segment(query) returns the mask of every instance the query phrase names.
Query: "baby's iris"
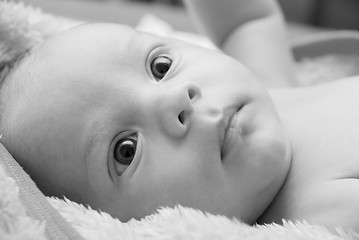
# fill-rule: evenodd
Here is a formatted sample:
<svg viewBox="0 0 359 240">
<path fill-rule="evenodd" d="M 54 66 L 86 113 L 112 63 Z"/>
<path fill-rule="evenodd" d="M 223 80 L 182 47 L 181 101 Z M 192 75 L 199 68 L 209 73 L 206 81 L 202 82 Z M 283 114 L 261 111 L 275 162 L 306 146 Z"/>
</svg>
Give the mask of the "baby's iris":
<svg viewBox="0 0 359 240">
<path fill-rule="evenodd" d="M 159 56 L 155 58 L 154 59 L 151 63 L 151 71 L 154 77 L 157 81 L 162 79 L 166 74 L 170 68 L 172 64 L 172 61 L 169 57 L 165 56 Z"/>
<path fill-rule="evenodd" d="M 114 157 L 117 162 L 124 165 L 130 165 L 134 157 L 135 157 L 137 145 L 137 139 L 134 137 L 127 137 L 118 141 L 114 149 Z"/>
</svg>

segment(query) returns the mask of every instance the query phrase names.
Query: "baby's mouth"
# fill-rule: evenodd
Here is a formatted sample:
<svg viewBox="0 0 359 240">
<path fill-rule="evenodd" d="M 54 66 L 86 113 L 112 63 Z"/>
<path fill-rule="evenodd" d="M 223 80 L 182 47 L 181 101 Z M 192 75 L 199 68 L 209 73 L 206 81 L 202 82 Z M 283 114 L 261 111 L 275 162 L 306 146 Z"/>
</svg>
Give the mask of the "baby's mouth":
<svg viewBox="0 0 359 240">
<path fill-rule="evenodd" d="M 236 120 L 239 113 L 243 107 L 244 106 L 242 106 L 237 109 L 229 114 L 225 116 L 224 123 L 224 134 L 221 136 L 223 136 L 220 142 L 221 142 L 221 156 L 222 162 L 225 157 L 229 149 L 232 144 L 232 140 L 231 131 L 235 130 L 238 127 L 236 123 L 237 122 Z"/>
</svg>

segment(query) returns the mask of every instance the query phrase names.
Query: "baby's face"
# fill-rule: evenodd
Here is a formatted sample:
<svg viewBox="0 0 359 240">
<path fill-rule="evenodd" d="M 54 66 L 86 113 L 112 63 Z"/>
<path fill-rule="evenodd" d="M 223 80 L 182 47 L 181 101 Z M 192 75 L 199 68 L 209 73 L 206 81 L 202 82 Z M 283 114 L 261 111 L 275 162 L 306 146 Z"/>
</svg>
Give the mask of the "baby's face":
<svg viewBox="0 0 359 240">
<path fill-rule="evenodd" d="M 279 189 L 287 173 L 289 162 L 289 150 L 286 136 L 281 126 L 269 96 L 246 69 L 236 61 L 218 52 L 208 50 L 175 40 L 165 39 L 137 32 L 128 27 L 112 24 L 90 24 L 77 27 L 57 35 L 36 50 L 37 57 L 29 73 L 32 77 L 19 101 L 13 115 L 19 123 L 15 137 L 31 147 L 26 158 L 34 159 L 35 179 L 50 194 L 63 195 L 106 211 L 123 220 L 133 217 L 140 218 L 162 206 L 184 205 L 215 213 L 238 217 L 248 221 L 254 221 L 270 202 Z"/>
</svg>

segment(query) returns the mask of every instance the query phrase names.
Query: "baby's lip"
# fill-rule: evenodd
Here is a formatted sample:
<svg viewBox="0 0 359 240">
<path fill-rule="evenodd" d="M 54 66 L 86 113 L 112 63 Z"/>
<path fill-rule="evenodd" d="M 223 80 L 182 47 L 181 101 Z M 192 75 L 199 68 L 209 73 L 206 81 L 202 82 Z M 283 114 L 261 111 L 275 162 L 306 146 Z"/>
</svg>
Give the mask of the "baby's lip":
<svg viewBox="0 0 359 240">
<path fill-rule="evenodd" d="M 243 106 L 238 107 L 240 108 L 234 108 L 228 111 L 225 111 L 224 115 L 223 113 L 223 118 L 222 123 L 223 121 L 223 130 L 221 133 L 220 143 L 221 147 L 221 159 L 223 160 L 225 153 L 225 147 L 226 139 L 228 135 L 228 133 L 233 124 L 233 120 L 236 114 L 240 111 Z"/>
</svg>

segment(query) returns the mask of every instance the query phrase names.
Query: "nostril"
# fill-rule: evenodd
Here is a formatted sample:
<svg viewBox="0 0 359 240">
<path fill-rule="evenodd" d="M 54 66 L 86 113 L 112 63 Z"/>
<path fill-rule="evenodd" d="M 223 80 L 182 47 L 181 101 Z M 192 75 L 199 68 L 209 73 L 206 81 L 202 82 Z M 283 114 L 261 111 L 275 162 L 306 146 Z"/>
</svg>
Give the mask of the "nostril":
<svg viewBox="0 0 359 240">
<path fill-rule="evenodd" d="M 179 115 L 178 114 L 178 119 L 180 123 L 184 125 L 185 117 L 185 111 L 181 111 Z"/>
</svg>

